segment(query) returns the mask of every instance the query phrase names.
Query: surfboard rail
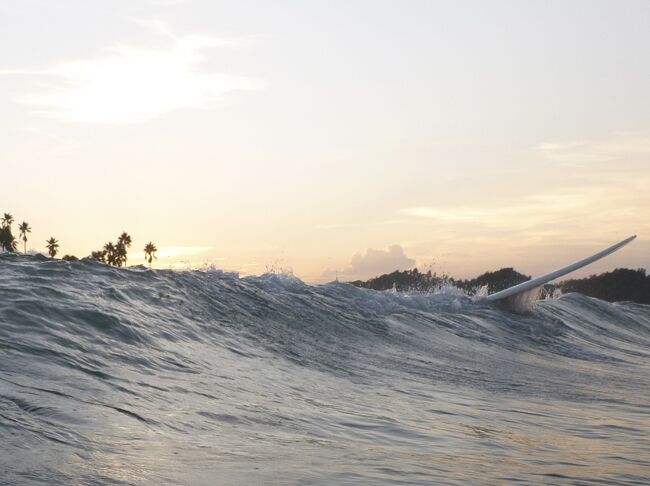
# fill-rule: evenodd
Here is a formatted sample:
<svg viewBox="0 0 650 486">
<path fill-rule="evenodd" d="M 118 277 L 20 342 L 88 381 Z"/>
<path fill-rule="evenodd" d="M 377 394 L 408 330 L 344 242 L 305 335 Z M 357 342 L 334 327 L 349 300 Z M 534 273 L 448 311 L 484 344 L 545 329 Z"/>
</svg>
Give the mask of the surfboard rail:
<svg viewBox="0 0 650 486">
<path fill-rule="evenodd" d="M 635 234 L 618 243 L 599 252 L 591 256 L 562 268 L 519 284 L 487 296 L 486 301 L 496 301 L 508 298 L 529 291 L 592 263 L 603 258 L 608 255 L 618 250 L 626 245 L 636 238 Z"/>
</svg>

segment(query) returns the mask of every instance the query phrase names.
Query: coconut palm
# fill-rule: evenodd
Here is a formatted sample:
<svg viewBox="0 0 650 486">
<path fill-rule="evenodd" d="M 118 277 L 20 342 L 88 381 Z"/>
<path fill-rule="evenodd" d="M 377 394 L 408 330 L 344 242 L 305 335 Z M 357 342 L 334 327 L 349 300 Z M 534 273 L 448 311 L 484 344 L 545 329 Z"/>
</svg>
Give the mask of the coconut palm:
<svg viewBox="0 0 650 486">
<path fill-rule="evenodd" d="M 14 252 L 17 248 L 17 244 L 14 236 L 13 235 L 9 226 L 2 226 L 0 229 L 0 246 L 3 251 Z"/>
<path fill-rule="evenodd" d="M 13 223 L 14 219 L 12 215 L 8 213 L 4 213 L 3 217 L 1 218 L 2 224 L 0 227 L 0 247 L 5 251 L 12 252 L 16 251 L 17 244 L 11 230 L 11 224 Z"/>
<path fill-rule="evenodd" d="M 131 237 L 128 233 L 124 232 L 118 237 L 116 248 L 117 250 L 118 261 L 117 259 L 117 266 L 122 266 L 122 262 L 126 267 L 127 259 L 127 250 L 131 245 L 132 241 Z"/>
<path fill-rule="evenodd" d="M 112 242 L 109 242 L 104 245 L 103 250 L 105 254 L 106 263 L 110 265 L 116 265 L 116 249 L 115 244 L 114 246 Z"/>
<path fill-rule="evenodd" d="M 114 265 L 120 267 L 126 263 L 126 256 L 127 250 L 123 243 L 119 242 L 114 246 Z"/>
<path fill-rule="evenodd" d="M 104 249 L 99 251 L 93 251 L 91 254 L 91 258 L 103 263 L 106 263 L 106 257 L 107 253 Z"/>
<path fill-rule="evenodd" d="M 58 251 L 59 245 L 58 241 L 53 237 L 50 237 L 50 239 L 46 241 L 48 252 L 51 258 L 55 257 Z"/>
<path fill-rule="evenodd" d="M 8 213 L 4 213 L 3 217 L 1 218 L 2 224 L 0 228 L 0 247 L 5 251 L 12 252 L 16 251 L 17 244 L 11 230 L 11 224 L 13 223 L 14 219 L 12 215 Z"/>
<path fill-rule="evenodd" d="M 20 235 L 24 243 L 24 252 L 26 255 L 26 251 L 27 233 L 31 233 L 31 228 L 27 222 L 23 222 L 19 225 L 18 229 L 19 228 Z"/>
<path fill-rule="evenodd" d="M 14 221 L 14 219 L 12 215 L 8 213 L 4 213 L 2 220 L 2 226 L 10 228 L 11 225 Z"/>
<path fill-rule="evenodd" d="M 124 232 L 118 237 L 118 242 L 119 242 L 123 243 L 126 247 L 130 247 L 132 242 L 131 236 L 128 233 Z"/>
<path fill-rule="evenodd" d="M 149 263 L 151 269 L 152 259 L 157 258 L 155 255 L 157 251 L 156 245 L 151 242 L 150 242 L 144 247 L 145 258 Z"/>
</svg>

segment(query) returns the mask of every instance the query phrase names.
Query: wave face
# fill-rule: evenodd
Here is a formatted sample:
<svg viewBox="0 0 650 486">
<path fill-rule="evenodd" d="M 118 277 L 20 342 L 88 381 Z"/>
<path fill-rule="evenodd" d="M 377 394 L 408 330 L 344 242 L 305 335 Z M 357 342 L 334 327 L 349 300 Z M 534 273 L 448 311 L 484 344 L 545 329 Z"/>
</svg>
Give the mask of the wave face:
<svg viewBox="0 0 650 486">
<path fill-rule="evenodd" d="M 243 278 L 221 272 L 182 272 L 110 268 L 90 261 L 68 262 L 0 255 L 0 484 L 106 484 L 115 485 L 184 484 L 494 484 L 515 483 L 574 484 L 647 484 L 650 476 L 650 307 L 633 304 L 612 304 L 574 294 L 541 303 L 528 315 L 517 315 L 451 291 L 434 294 L 400 294 L 372 291 L 341 284 L 310 286 L 293 277 L 277 275 Z"/>
</svg>

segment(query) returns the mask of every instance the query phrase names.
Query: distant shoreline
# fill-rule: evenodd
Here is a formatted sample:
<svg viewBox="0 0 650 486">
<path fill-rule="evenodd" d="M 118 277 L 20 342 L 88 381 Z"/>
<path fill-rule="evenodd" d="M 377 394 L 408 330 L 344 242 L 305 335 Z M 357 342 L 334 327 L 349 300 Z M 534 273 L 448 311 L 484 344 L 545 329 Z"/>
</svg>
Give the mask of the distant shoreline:
<svg viewBox="0 0 650 486">
<path fill-rule="evenodd" d="M 531 279 L 531 277 L 518 272 L 512 268 L 503 268 L 493 272 L 487 272 L 475 278 L 462 280 L 445 275 L 440 276 L 430 272 L 422 273 L 417 269 L 398 271 L 378 276 L 365 281 L 357 280 L 349 283 L 355 286 L 377 290 L 416 291 L 429 291 L 445 284 L 450 284 L 462 289 L 469 293 L 475 292 L 486 285 L 490 293 L 496 292 Z M 619 268 L 612 271 L 579 279 L 569 279 L 556 283 L 544 285 L 543 295 L 551 295 L 558 290 L 563 293 L 576 292 L 610 302 L 616 302 L 627 301 L 644 304 L 650 304 L 650 277 L 646 273 L 646 269 L 637 269 Z"/>
<path fill-rule="evenodd" d="M 425 273 L 420 272 L 417 268 L 385 274 L 366 280 L 358 280 L 345 282 L 354 286 L 380 291 L 393 289 L 399 292 L 417 291 L 428 292 L 445 285 L 452 285 L 472 295 L 485 286 L 490 294 L 529 280 L 531 276 L 520 273 L 510 267 L 491 272 L 486 272 L 472 279 L 459 279 L 446 275 L 438 275 L 429 271 Z M 645 269 L 618 268 L 613 271 L 578 279 L 569 279 L 556 283 L 547 284 L 543 286 L 542 296 L 549 296 L 559 291 L 563 293 L 576 292 L 610 302 L 619 302 L 626 301 L 650 305 L 650 278 Z M 0 250 L 0 256 L 10 255 L 19 258 L 31 258 L 41 261 L 52 261 L 52 259 L 40 253 L 26 255 L 14 252 L 7 252 Z M 62 261 L 97 261 L 89 256 L 80 259 L 66 255 Z"/>
</svg>

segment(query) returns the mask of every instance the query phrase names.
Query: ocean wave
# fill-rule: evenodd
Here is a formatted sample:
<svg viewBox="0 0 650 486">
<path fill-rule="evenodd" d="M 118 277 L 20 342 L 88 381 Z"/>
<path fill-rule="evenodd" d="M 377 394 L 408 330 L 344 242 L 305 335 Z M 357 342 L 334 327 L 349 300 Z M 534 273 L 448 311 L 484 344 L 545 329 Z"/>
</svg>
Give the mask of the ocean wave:
<svg viewBox="0 0 650 486">
<path fill-rule="evenodd" d="M 5 446 L 0 462 L 9 483 L 205 484 L 246 482 L 301 483 L 465 482 L 482 471 L 485 482 L 498 482 L 506 476 L 532 482 L 592 481 L 599 477 L 634 485 L 647 472 L 649 444 L 650 307 L 631 303 L 612 304 L 573 293 L 538 303 L 527 315 L 516 314 L 448 287 L 429 293 L 378 292 L 340 283 L 310 286 L 293 276 L 272 274 L 242 278 L 228 272 L 150 270 L 143 267 L 113 268 L 91 261 L 65 262 L 36 257 L 0 255 L 0 439 Z M 578 452 L 585 447 L 597 447 L 591 456 Z M 584 466 L 601 467 L 585 477 Z"/>
</svg>

